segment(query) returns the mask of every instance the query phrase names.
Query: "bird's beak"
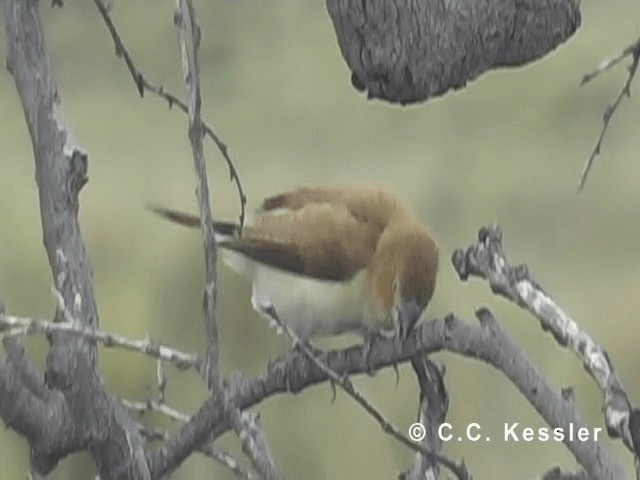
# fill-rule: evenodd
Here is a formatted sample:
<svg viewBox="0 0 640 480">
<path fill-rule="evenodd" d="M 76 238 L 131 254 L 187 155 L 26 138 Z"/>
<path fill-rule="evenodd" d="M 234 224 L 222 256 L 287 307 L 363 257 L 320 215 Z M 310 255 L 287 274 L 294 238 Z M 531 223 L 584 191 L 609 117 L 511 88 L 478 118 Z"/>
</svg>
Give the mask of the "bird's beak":
<svg viewBox="0 0 640 480">
<path fill-rule="evenodd" d="M 414 327 L 420 317 L 423 309 L 413 300 L 411 298 L 410 300 L 402 301 L 396 306 L 397 312 L 398 330 L 400 338 L 405 338 Z"/>
</svg>

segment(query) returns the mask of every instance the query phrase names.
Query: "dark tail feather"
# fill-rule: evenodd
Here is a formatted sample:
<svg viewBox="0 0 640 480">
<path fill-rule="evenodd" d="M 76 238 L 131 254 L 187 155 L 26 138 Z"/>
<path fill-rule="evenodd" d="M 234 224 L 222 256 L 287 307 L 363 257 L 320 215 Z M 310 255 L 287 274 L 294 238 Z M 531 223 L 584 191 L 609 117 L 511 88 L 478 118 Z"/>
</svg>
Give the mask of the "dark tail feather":
<svg viewBox="0 0 640 480">
<path fill-rule="evenodd" d="M 191 228 L 198 228 L 200 225 L 200 220 L 199 216 L 175 210 L 165 208 L 153 205 L 147 205 L 147 208 L 154 213 L 172 222 Z M 237 235 L 239 228 L 235 223 L 229 222 L 222 222 L 214 221 L 214 231 L 220 235 L 233 236 Z"/>
</svg>

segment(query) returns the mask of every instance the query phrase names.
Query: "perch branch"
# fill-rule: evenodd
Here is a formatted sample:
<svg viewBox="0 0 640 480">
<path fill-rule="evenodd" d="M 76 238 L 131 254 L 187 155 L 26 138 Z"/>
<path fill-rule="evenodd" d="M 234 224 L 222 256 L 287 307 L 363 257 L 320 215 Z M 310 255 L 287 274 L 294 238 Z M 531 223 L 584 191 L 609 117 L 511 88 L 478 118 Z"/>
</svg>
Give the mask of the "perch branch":
<svg viewBox="0 0 640 480">
<path fill-rule="evenodd" d="M 384 432 L 395 438 L 401 443 L 418 453 L 445 466 L 460 479 L 469 479 L 470 477 L 463 462 L 459 463 L 427 448 L 411 439 L 398 428 L 356 388 L 346 374 L 340 375 L 325 364 L 314 354 L 307 344 L 301 342 L 297 335 L 281 321 L 273 305 L 260 306 L 264 313 L 274 320 L 283 331 L 311 362 L 324 373 L 333 384 L 337 384 L 367 412 L 377 421 Z"/>
<path fill-rule="evenodd" d="M 479 359 L 493 366 L 507 376 L 550 426 L 568 429 L 572 422 L 577 429 L 584 426 L 573 403 L 565 400 L 550 386 L 521 349 L 499 326 L 491 316 L 480 311 L 478 315 L 483 319 L 479 326 L 469 324 L 451 315 L 442 320 L 429 321 L 420 325 L 403 340 L 383 338 L 372 344 L 367 353 L 361 345 L 319 354 L 316 358 L 340 377 L 366 373 L 372 369 L 376 371 L 406 362 L 419 355 L 425 355 L 444 350 Z M 273 362 L 262 376 L 251 380 L 241 375 L 227 379 L 225 390 L 229 398 L 224 398 L 221 392 L 215 392 L 180 430 L 169 438 L 157 451 L 150 453 L 151 470 L 154 476 L 166 474 L 182 462 L 195 447 L 214 436 L 219 436 L 230 428 L 228 417 L 220 406 L 227 401 L 243 411 L 278 393 L 298 392 L 310 386 L 332 380 L 330 376 L 301 352 L 292 352 L 282 358 Z M 566 437 L 563 442 L 578 462 L 594 478 L 625 478 L 622 469 L 596 441 L 571 441 Z"/>
</svg>

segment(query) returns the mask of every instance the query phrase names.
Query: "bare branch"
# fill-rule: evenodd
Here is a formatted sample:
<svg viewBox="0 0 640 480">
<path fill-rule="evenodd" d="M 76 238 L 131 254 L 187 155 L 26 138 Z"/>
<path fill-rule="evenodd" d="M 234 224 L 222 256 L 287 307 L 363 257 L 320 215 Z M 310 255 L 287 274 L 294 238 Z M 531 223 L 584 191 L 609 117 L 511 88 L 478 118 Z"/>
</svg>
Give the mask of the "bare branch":
<svg viewBox="0 0 640 480">
<path fill-rule="evenodd" d="M 205 274 L 204 311 L 207 336 L 205 349 L 206 355 L 203 375 L 210 390 L 219 387 L 218 354 L 218 330 L 216 317 L 217 267 L 217 244 L 215 239 L 202 140 L 203 134 L 201 115 L 200 70 L 199 52 L 201 33 L 191 0 L 176 0 L 176 10 L 174 16 L 174 21 L 177 31 L 183 70 L 183 78 L 188 94 L 189 134 L 197 180 L 197 194 L 205 254 Z M 187 44 L 187 28 L 184 17 L 186 9 L 188 12 L 191 35 L 191 49 Z"/>
<path fill-rule="evenodd" d="M 211 442 L 198 448 L 198 451 L 224 465 L 237 476 L 242 479 L 250 480 L 256 478 L 251 473 L 242 468 L 237 459 L 227 452 L 217 449 Z"/>
<path fill-rule="evenodd" d="M 158 401 L 149 400 L 145 401 L 136 401 L 125 399 L 121 399 L 122 404 L 127 408 L 141 415 L 151 412 L 159 413 L 174 421 L 178 421 L 184 423 L 189 421 L 190 416 L 186 413 L 179 411 L 165 403 L 161 397 Z M 229 454 L 219 450 L 213 445 L 213 442 L 209 442 L 196 449 L 201 453 L 221 463 L 235 473 L 238 477 L 248 479 L 252 478 L 252 475 L 241 467 L 238 461 Z M 140 426 L 140 430 L 144 437 L 148 440 L 162 441 L 168 439 L 168 434 L 163 430 L 144 426 Z M 160 392 L 164 391 L 159 386 Z"/>
<path fill-rule="evenodd" d="M 144 414 L 150 412 L 155 412 L 160 413 L 175 421 L 185 422 L 189 421 L 190 417 L 188 414 L 178 411 L 164 402 L 151 400 L 141 401 L 136 401 L 125 399 L 121 399 L 122 404 L 128 409 L 136 412 L 139 414 Z"/>
<path fill-rule="evenodd" d="M 370 402 L 353 384 L 346 374 L 341 375 L 324 364 L 314 353 L 308 345 L 301 341 L 296 334 L 281 321 L 273 305 L 260 305 L 262 311 L 275 321 L 280 328 L 292 341 L 295 346 L 317 367 L 324 372 L 331 381 L 339 386 L 379 423 L 383 431 L 395 438 L 406 446 L 420 454 L 438 462 L 450 469 L 459 479 L 467 479 L 471 478 L 463 462 L 459 463 L 424 447 L 410 438 L 388 420 L 381 411 Z"/>
<path fill-rule="evenodd" d="M 202 366 L 202 360 L 196 355 L 179 351 L 170 347 L 155 342 L 148 338 L 141 340 L 133 340 L 120 335 L 83 326 L 78 321 L 68 322 L 54 322 L 43 319 L 24 318 L 11 315 L 0 315 L 0 333 L 5 329 L 20 329 L 25 335 L 63 333 L 68 334 L 103 344 L 107 348 L 119 348 L 130 351 L 136 351 L 151 357 L 168 361 L 173 363 L 181 370 L 192 368 L 199 371 Z"/>
<path fill-rule="evenodd" d="M 7 354 L 7 361 L 15 368 L 24 384 L 34 395 L 43 400 L 47 400 L 53 393 L 46 385 L 43 373 L 38 370 L 29 359 L 24 348 L 16 338 L 4 338 L 3 345 Z"/>
<path fill-rule="evenodd" d="M 240 440 L 244 452 L 250 459 L 255 469 L 263 480 L 280 480 L 282 477 L 276 467 L 263 434 L 259 426 L 259 418 L 258 414 L 248 411 L 241 412 L 236 408 L 231 414 L 231 419 L 234 429 Z"/>
<path fill-rule="evenodd" d="M 594 70 L 585 74 L 581 81 L 581 86 L 589 82 L 601 74 L 615 66 L 627 57 L 632 56 L 640 44 L 640 37 L 635 42 L 629 45 L 620 53 L 612 58 L 606 59 Z"/>
<path fill-rule="evenodd" d="M 617 110 L 622 100 L 625 96 L 630 97 L 631 94 L 630 87 L 638 68 L 638 64 L 640 60 L 640 37 L 635 42 L 628 46 L 618 55 L 601 63 L 596 70 L 584 75 L 581 84 L 583 85 L 594 79 L 597 76 L 616 65 L 628 56 L 632 56 L 632 62 L 628 69 L 628 76 L 626 81 L 618 95 L 612 104 L 608 105 L 603 115 L 603 125 L 599 136 L 595 146 L 581 173 L 579 181 L 578 191 L 582 190 L 586 182 L 587 178 L 596 156 L 600 154 L 602 143 L 611 119 Z"/>
<path fill-rule="evenodd" d="M 202 454 L 218 462 L 227 468 L 237 476 L 238 478 L 246 480 L 251 480 L 255 477 L 251 473 L 245 470 L 240 464 L 237 459 L 227 452 L 217 449 L 211 442 L 198 448 L 197 451 Z M 140 426 L 140 432 L 143 437 L 149 441 L 162 441 L 168 439 L 168 433 L 162 429 L 145 426 Z"/>
<path fill-rule="evenodd" d="M 498 226 L 481 228 L 478 235 L 478 242 L 470 247 L 464 252 L 460 249 L 453 252 L 452 261 L 461 279 L 466 280 L 470 274 L 487 280 L 493 292 L 503 296 L 530 312 L 538 318 L 544 331 L 550 331 L 560 346 L 569 346 L 581 361 L 584 367 L 596 382 L 604 397 L 605 424 L 610 437 L 621 437 L 628 448 L 634 450 L 629 424 L 631 405 L 620 381 L 614 371 L 613 366 L 605 350 L 593 340 L 591 336 L 548 295 L 529 273 L 526 265 L 511 266 L 508 262 L 502 248 L 502 233 Z"/>
<path fill-rule="evenodd" d="M 443 319 L 422 323 L 403 340 L 396 338 L 383 338 L 373 343 L 368 351 L 361 345 L 319 354 L 315 358 L 338 376 L 343 377 L 394 366 L 410 360 L 418 355 L 426 355 L 443 350 L 482 360 L 504 373 L 549 425 L 569 431 L 571 424 L 575 430 L 585 426 L 578 414 L 574 403 L 566 400 L 545 380 L 518 345 L 504 332 L 487 311 L 481 310 L 477 314 L 482 319 L 480 326 L 468 324 L 451 314 Z M 251 380 L 241 375 L 227 379 L 225 392 L 215 392 L 180 430 L 165 442 L 162 447 L 150 454 L 150 467 L 154 476 L 163 475 L 180 464 L 195 447 L 214 436 L 219 436 L 231 427 L 223 406 L 225 402 L 242 410 L 248 409 L 274 394 L 300 391 L 310 386 L 333 379 L 304 353 L 294 351 L 271 363 L 268 369 L 261 377 Z M 624 479 L 623 470 L 600 444 L 590 439 L 583 441 L 571 440 L 567 434 L 562 441 L 592 478 Z"/>
<path fill-rule="evenodd" d="M 425 448 L 436 453 L 440 453 L 442 446 L 442 441 L 438 432 L 439 427 L 445 420 L 449 405 L 449 399 L 444 382 L 444 366 L 436 364 L 426 356 L 417 356 L 412 359 L 411 363 L 417 377 L 420 388 L 420 394 L 418 422 L 409 428 L 415 428 L 418 434 L 413 437 L 415 441 L 420 441 Z M 399 480 L 439 479 L 439 465 L 430 458 L 417 453 L 412 467 L 406 472 L 400 475 Z M 422 441 L 418 438 L 423 435 Z"/>
<path fill-rule="evenodd" d="M 61 101 L 45 45 L 38 1 L 4 0 L 2 5 L 7 42 L 7 67 L 13 78 L 21 101 L 32 144 L 35 160 L 35 175 L 38 188 L 44 245 L 47 253 L 54 283 L 77 320 L 86 328 L 98 328 L 99 322 L 93 292 L 90 264 L 78 222 L 79 192 L 87 181 L 87 155 L 72 139 L 62 112 Z M 46 383 L 51 389 L 60 392 L 66 406 L 65 424 L 71 428 L 53 429 L 55 418 L 48 419 L 40 428 L 40 433 L 46 435 L 31 444 L 31 461 L 34 470 L 44 474 L 50 472 L 60 459 L 81 447 L 89 450 L 103 479 L 124 478 L 146 479 L 150 477 L 142 439 L 126 410 L 107 393 L 98 370 L 95 344 L 81 337 L 57 332 L 50 337 L 51 346 L 47 359 Z M 43 419 L 31 412 L 29 422 Z M 62 412 L 61 407 L 51 411 L 55 414 Z"/>
<path fill-rule="evenodd" d="M 30 361 L 24 348 L 17 339 L 4 337 L 3 340 L 3 345 L 7 354 L 7 362 L 16 369 L 24 386 L 40 399 L 45 400 L 49 398 L 52 394 L 51 390 L 46 386 L 44 376 Z M 5 306 L 0 298 L 0 318 L 5 315 Z M 2 337 L 2 328 L 0 325 L 0 337 Z"/>
<path fill-rule="evenodd" d="M 98 9 L 113 40 L 116 50 L 116 56 L 123 59 L 129 71 L 141 97 L 143 97 L 145 91 L 149 91 L 159 97 L 165 99 L 170 107 L 177 105 L 180 110 L 188 115 L 188 107 L 182 100 L 162 86 L 157 86 L 150 82 L 135 65 L 131 56 L 124 44 L 114 24 L 104 0 L 94 0 Z M 240 205 L 240 210 L 239 221 L 241 231 L 244 224 L 247 199 L 238 173 L 228 151 L 228 147 L 215 132 L 206 122 L 202 122 L 202 127 L 205 133 L 214 143 L 227 164 L 231 181 L 236 184 Z"/>
<path fill-rule="evenodd" d="M 74 437 L 70 434 L 74 426 L 69 419 L 69 412 L 63 396 L 58 392 L 52 392 L 45 396 L 39 396 L 23 379 L 22 373 L 11 361 L 0 358 L 0 413 L 6 425 L 27 438 L 33 448 L 37 451 L 53 451 L 57 449 L 73 448 L 65 443 Z"/>
</svg>

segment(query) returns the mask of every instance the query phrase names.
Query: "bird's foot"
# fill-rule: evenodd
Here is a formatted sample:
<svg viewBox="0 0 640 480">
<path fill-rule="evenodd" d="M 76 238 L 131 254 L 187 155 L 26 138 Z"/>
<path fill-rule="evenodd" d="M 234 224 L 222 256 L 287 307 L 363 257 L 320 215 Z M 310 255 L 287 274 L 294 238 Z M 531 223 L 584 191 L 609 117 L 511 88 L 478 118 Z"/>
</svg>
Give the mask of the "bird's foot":
<svg viewBox="0 0 640 480">
<path fill-rule="evenodd" d="M 379 332 L 371 331 L 364 332 L 363 352 L 364 372 L 369 376 L 374 376 L 376 372 L 372 367 L 370 363 L 370 356 L 373 345 L 383 337 Z"/>
<path fill-rule="evenodd" d="M 282 335 L 284 332 L 284 327 L 282 321 L 279 316 L 274 305 L 271 301 L 259 301 L 255 295 L 255 292 L 252 292 L 251 299 L 251 303 L 254 310 L 260 314 L 263 318 L 267 320 L 270 329 L 276 332 L 277 335 Z"/>
</svg>

